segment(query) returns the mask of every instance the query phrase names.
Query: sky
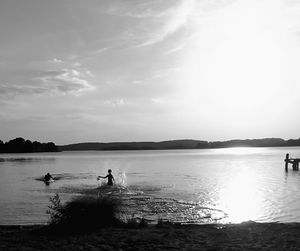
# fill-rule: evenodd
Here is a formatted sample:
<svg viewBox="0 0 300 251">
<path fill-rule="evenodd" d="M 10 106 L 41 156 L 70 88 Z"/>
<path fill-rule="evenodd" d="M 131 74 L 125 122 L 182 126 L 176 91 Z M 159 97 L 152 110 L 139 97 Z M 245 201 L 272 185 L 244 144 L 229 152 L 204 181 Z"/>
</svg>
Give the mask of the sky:
<svg viewBox="0 0 300 251">
<path fill-rule="evenodd" d="M 45 142 L 52 141 L 58 144 L 85 142 L 139 141 L 157 141 L 175 139 L 219 140 L 276 137 L 287 139 L 300 137 L 300 13 L 300 0 L 84 0 L 0 0 L 0 140 L 5 141 L 18 137 Z"/>
</svg>

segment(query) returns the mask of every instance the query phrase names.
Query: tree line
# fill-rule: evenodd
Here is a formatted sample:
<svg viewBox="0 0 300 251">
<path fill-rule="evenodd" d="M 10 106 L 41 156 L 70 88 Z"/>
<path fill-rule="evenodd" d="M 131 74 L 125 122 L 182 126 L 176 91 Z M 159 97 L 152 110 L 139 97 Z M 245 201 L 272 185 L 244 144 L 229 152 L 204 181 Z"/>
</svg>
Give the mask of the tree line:
<svg viewBox="0 0 300 251">
<path fill-rule="evenodd" d="M 58 148 L 53 142 L 43 143 L 36 141 L 31 142 L 30 140 L 26 140 L 20 137 L 14 139 L 4 143 L 1 139 L 0 142 L 0 153 L 21 153 L 42 152 L 55 152 L 59 151 Z"/>
<path fill-rule="evenodd" d="M 205 149 L 218 148 L 241 147 L 275 147 L 296 146 L 300 146 L 300 139 L 292 139 L 286 140 L 279 138 L 266 138 L 262 139 L 249 139 L 239 140 L 219 141 L 215 141 L 189 140 L 175 140 L 156 142 L 124 142 L 96 143 L 98 142 L 81 143 L 66 145 L 59 146 L 59 150 L 64 151 L 71 151 L 94 150 L 152 150 L 175 149 Z"/>
</svg>

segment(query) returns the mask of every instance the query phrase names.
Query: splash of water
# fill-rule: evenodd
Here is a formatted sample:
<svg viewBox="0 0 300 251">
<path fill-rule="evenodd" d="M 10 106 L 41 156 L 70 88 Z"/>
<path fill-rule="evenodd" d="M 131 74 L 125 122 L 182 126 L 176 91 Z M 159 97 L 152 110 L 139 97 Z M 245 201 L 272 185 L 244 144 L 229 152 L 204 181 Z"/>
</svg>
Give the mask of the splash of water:
<svg viewBox="0 0 300 251">
<path fill-rule="evenodd" d="M 228 216 L 224 212 L 215 208 L 206 207 L 197 203 L 191 203 L 174 199 L 156 197 L 151 194 L 154 188 L 151 189 L 142 187 L 135 186 L 128 187 L 120 185 L 109 186 L 104 183 L 96 188 L 91 186 L 69 187 L 60 188 L 57 192 L 70 193 L 79 195 L 105 196 L 113 196 L 121 200 L 127 216 L 138 218 L 143 218 L 150 222 L 156 222 L 159 220 L 186 224 L 191 223 L 197 224 L 208 223 L 218 223 Z"/>
</svg>

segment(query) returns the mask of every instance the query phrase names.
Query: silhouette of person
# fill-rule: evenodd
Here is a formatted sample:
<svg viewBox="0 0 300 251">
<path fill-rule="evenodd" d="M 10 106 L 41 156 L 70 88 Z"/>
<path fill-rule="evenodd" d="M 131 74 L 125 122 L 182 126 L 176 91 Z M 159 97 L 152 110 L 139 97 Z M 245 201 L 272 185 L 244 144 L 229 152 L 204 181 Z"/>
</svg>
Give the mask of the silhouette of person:
<svg viewBox="0 0 300 251">
<path fill-rule="evenodd" d="M 51 181 L 49 180 L 54 178 L 49 174 L 51 173 L 47 173 L 44 177 L 44 179 L 46 182 Z"/>
<path fill-rule="evenodd" d="M 105 176 L 98 176 L 97 180 L 99 180 L 101 178 L 105 179 L 106 177 L 108 180 L 107 186 L 108 185 L 112 186 L 114 184 L 112 183 L 116 181 L 115 180 L 112 174 L 111 175 L 112 170 L 110 169 L 108 169 L 108 174 Z"/>
</svg>

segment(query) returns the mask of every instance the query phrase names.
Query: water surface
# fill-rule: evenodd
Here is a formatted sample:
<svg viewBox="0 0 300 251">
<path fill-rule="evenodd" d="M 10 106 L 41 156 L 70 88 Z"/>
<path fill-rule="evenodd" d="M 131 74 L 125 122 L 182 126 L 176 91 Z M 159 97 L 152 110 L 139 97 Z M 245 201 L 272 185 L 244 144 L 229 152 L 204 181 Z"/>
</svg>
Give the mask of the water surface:
<svg viewBox="0 0 300 251">
<path fill-rule="evenodd" d="M 97 151 L 23 154 L 0 154 L 0 224 L 26 224 L 45 223 L 48 219 L 47 211 L 49 203 L 49 197 L 58 192 L 64 202 L 68 200 L 73 196 L 97 193 L 103 182 L 96 179 L 98 175 L 105 175 L 108 169 L 112 169 L 117 183 L 113 191 L 122 195 L 134 214 L 153 220 L 162 218 L 174 221 L 191 223 L 230 222 L 239 222 L 249 220 L 264 222 L 274 221 L 285 222 L 300 222 L 300 172 L 290 170 L 285 173 L 284 164 L 285 153 L 290 153 L 290 157 L 300 157 L 300 147 L 287 147 L 285 148 L 237 148 L 194 150 L 133 151 Z M 48 186 L 40 179 L 48 172 L 52 173 L 58 180 Z"/>
</svg>

